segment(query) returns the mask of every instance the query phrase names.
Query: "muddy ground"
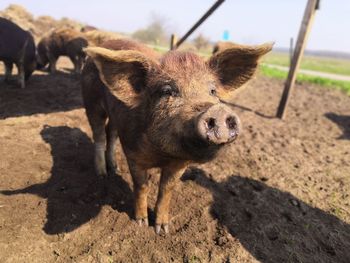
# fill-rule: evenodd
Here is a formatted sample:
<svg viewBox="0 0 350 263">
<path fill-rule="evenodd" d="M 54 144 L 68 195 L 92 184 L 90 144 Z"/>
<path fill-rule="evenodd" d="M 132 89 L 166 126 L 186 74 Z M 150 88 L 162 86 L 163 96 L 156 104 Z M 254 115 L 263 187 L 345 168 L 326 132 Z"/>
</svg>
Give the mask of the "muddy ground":
<svg viewBox="0 0 350 263">
<path fill-rule="evenodd" d="M 339 91 L 316 86 L 298 85 L 292 97 L 287 119 L 283 121 L 274 118 L 283 86 L 281 81 L 259 77 L 232 101 L 244 125 L 242 136 L 215 160 L 205 165 L 194 165 L 185 173 L 172 200 L 172 223 L 169 236 L 156 235 L 152 226 L 141 229 L 132 219 L 132 184 L 124 157 L 119 148 L 117 154 L 121 175 L 108 179 L 108 194 L 103 194 L 104 183 L 94 175 L 91 133 L 82 106 L 78 78 L 69 74 L 70 63 L 62 58 L 59 63 L 61 72 L 52 76 L 42 72 L 36 72 L 24 90 L 0 81 L 0 262 L 265 262 L 350 262 L 350 97 Z M 158 171 L 152 169 L 152 188 L 149 205 L 151 225 L 154 224 L 154 207 L 157 189 Z M 0 78 L 4 67 L 0 66 Z"/>
</svg>

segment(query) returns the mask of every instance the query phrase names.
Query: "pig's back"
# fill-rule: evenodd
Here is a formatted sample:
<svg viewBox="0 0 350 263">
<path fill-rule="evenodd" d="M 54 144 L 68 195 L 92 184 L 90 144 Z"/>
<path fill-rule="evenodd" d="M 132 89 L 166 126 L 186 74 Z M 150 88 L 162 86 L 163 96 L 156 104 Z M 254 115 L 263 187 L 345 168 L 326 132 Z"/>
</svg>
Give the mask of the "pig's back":
<svg viewBox="0 0 350 263">
<path fill-rule="evenodd" d="M 19 54 L 24 45 L 26 41 L 30 39 L 30 34 L 26 31 L 19 27 L 19 26 L 8 20 L 0 17 L 0 60 L 9 60 L 13 62 L 19 59 Z"/>
</svg>

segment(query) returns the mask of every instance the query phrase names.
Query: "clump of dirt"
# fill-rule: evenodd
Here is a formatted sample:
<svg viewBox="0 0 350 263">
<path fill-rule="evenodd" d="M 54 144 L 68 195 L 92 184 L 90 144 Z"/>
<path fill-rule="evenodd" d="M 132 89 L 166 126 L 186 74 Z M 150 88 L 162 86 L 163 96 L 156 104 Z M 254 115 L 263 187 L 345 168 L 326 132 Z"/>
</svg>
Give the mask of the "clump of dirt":
<svg viewBox="0 0 350 263">
<path fill-rule="evenodd" d="M 186 171 L 173 196 L 171 211 L 172 216 L 170 234 L 158 236 L 154 231 L 154 213 L 159 175 L 159 170 L 150 170 L 151 188 L 149 197 L 150 227 L 140 228 L 133 220 L 133 200 L 131 179 L 123 153 L 119 144 L 116 155 L 120 170 L 119 174 L 104 180 L 95 176 L 93 164 L 93 147 L 90 130 L 82 104 L 79 79 L 69 73 L 72 66 L 67 59 L 60 58 L 58 65 L 60 70 L 57 74 L 50 75 L 44 72 L 36 72 L 23 90 L 0 83 L 0 262 L 258 262 L 349 262 L 350 250 L 350 97 L 339 91 L 306 85 L 297 85 L 289 106 L 286 120 L 282 121 L 274 117 L 284 84 L 280 81 L 259 77 L 230 102 L 241 119 L 244 127 L 241 137 L 213 161 L 204 165 L 195 165 Z"/>
</svg>

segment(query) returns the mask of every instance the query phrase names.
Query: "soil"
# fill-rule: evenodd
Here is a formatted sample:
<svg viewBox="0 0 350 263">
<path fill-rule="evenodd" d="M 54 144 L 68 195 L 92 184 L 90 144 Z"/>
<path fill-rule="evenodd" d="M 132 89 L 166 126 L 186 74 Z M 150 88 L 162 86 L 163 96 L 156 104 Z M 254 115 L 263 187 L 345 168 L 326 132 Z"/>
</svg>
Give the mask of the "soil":
<svg viewBox="0 0 350 263">
<path fill-rule="evenodd" d="M 133 219 L 132 181 L 119 144 L 116 154 L 120 170 L 119 174 L 104 182 L 94 174 L 91 133 L 82 104 L 78 77 L 70 74 L 71 65 L 67 59 L 59 59 L 60 72 L 53 75 L 37 71 L 28 82 L 26 90 L 0 81 L 0 262 L 264 262 L 350 262 L 350 97 L 337 90 L 307 85 L 297 85 L 290 102 L 286 120 L 282 121 L 274 117 L 283 86 L 281 81 L 258 77 L 231 102 L 242 121 L 244 129 L 240 138 L 213 161 L 204 165 L 193 165 L 186 171 L 173 196 L 171 209 L 172 219 L 169 235 L 156 235 L 154 229 L 154 207 L 159 177 L 157 169 L 151 170 L 152 188 L 149 198 L 149 206 L 151 226 L 140 228 Z M 3 68 L 0 64 L 0 78 L 3 78 Z"/>
</svg>

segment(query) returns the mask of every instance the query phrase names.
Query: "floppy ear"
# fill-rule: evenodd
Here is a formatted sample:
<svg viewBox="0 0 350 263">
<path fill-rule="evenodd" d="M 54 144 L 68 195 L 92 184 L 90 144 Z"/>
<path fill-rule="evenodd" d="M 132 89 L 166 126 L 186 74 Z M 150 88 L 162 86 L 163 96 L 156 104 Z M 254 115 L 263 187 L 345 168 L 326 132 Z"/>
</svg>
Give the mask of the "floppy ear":
<svg viewBox="0 0 350 263">
<path fill-rule="evenodd" d="M 232 91 L 236 90 L 252 78 L 257 68 L 259 59 L 273 48 L 273 43 L 267 43 L 257 46 L 249 46 L 230 43 L 229 45 L 225 45 L 225 48 L 221 49 L 219 47 L 217 53 L 213 54 L 209 60 L 209 65 L 214 71 L 218 76 L 221 83 L 226 91 Z"/>
<path fill-rule="evenodd" d="M 116 97 L 130 107 L 134 107 L 139 104 L 140 94 L 145 89 L 147 76 L 149 73 L 157 67 L 157 62 L 146 57 L 140 52 L 132 50 L 112 50 L 99 47 L 88 47 L 83 50 L 91 57 L 99 72 L 100 79 Z"/>
</svg>

